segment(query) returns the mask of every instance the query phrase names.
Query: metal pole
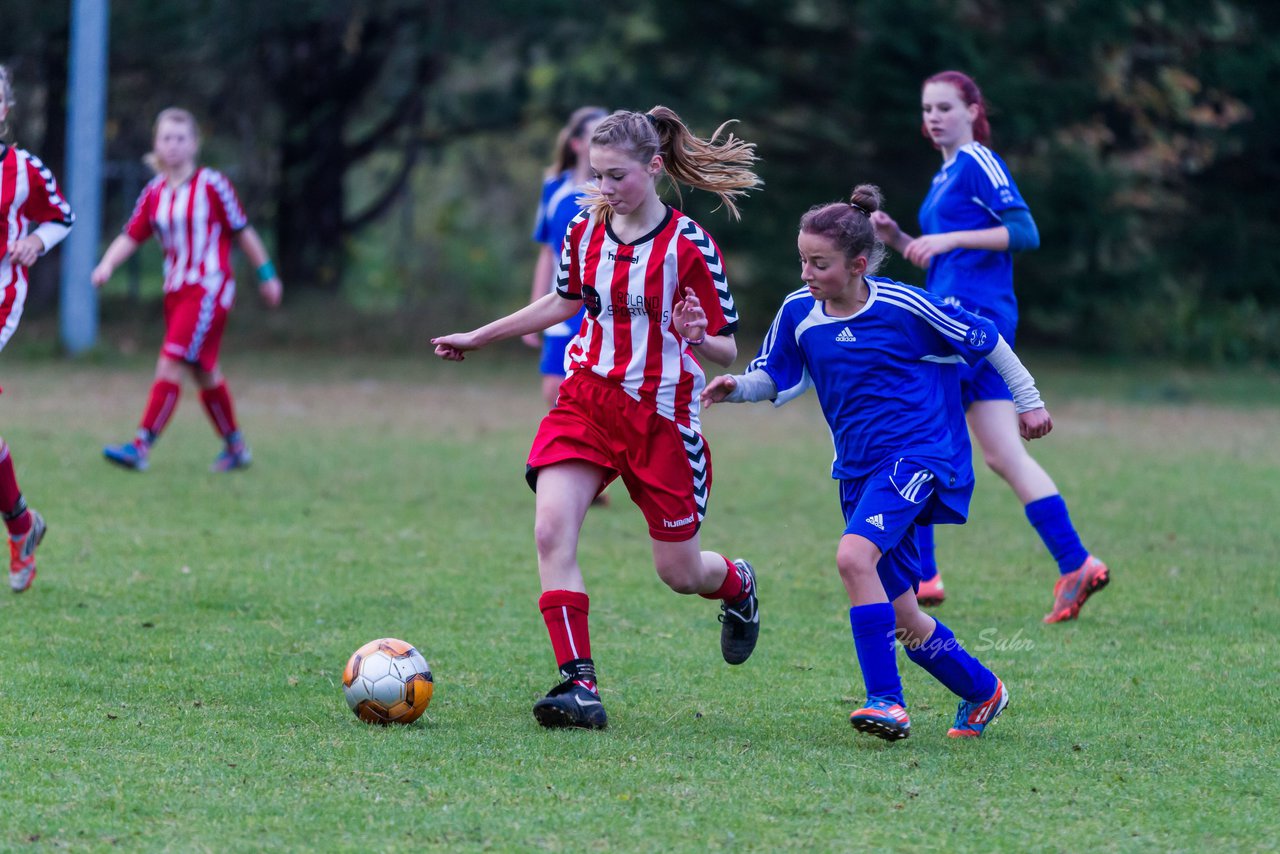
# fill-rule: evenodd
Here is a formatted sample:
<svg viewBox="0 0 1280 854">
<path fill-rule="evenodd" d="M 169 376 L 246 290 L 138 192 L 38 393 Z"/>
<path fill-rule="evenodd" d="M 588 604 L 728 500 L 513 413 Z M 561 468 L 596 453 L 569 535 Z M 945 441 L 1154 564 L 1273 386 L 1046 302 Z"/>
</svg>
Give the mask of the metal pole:
<svg viewBox="0 0 1280 854">
<path fill-rule="evenodd" d="M 102 164 L 105 114 L 109 0 L 72 0 L 67 119 L 67 154 L 64 179 L 68 198 L 77 220 L 62 249 L 62 273 L 60 287 L 60 336 L 64 347 L 72 356 L 91 348 L 96 341 L 98 321 L 97 294 L 90 280 L 101 232 Z"/>
</svg>

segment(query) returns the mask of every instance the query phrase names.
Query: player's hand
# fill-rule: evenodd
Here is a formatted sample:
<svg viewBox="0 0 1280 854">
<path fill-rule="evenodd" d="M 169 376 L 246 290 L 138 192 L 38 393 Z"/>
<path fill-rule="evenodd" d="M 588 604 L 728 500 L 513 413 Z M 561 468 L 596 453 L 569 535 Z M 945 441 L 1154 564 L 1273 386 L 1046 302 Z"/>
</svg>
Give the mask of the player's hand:
<svg viewBox="0 0 1280 854">
<path fill-rule="evenodd" d="M 673 322 L 675 330 L 689 342 L 701 343 L 705 339 L 708 322 L 705 312 L 702 308 L 699 300 L 692 289 L 686 288 L 684 292 L 684 298 L 676 303 L 673 310 Z"/>
<path fill-rule="evenodd" d="M 723 400 L 736 389 L 737 385 L 736 379 L 731 375 L 722 375 L 711 380 L 703 390 L 700 396 L 702 406 L 707 407 Z"/>
<path fill-rule="evenodd" d="M 949 234 L 935 234 L 917 237 L 908 244 L 903 252 L 904 257 L 911 263 L 922 268 L 927 268 L 934 256 L 951 251 L 956 248 Z"/>
<path fill-rule="evenodd" d="M 1053 429 L 1052 419 L 1046 408 L 1042 407 L 1019 414 L 1019 424 L 1021 436 L 1028 441 L 1046 436 Z"/>
<path fill-rule="evenodd" d="M 874 228 L 877 238 L 882 242 L 890 246 L 895 246 L 902 235 L 901 229 L 897 222 L 889 215 L 883 211 L 878 210 L 871 213 L 870 221 Z"/>
<path fill-rule="evenodd" d="M 541 345 L 541 334 L 537 332 L 533 332 L 521 336 L 521 341 L 527 346 L 534 349 L 540 349 Z"/>
<path fill-rule="evenodd" d="M 26 267 L 30 267 L 39 258 L 45 247 L 40 238 L 34 235 L 29 235 L 19 240 L 8 244 L 8 254 L 14 263 Z"/>
<path fill-rule="evenodd" d="M 96 288 L 100 288 L 108 282 L 113 272 L 113 270 L 103 262 L 95 267 L 90 276 L 91 282 Z"/>
<path fill-rule="evenodd" d="M 260 283 L 259 288 L 259 292 L 262 299 L 267 306 L 271 308 L 275 308 L 279 306 L 282 300 L 283 286 L 281 280 L 277 277 L 272 278 Z"/>
<path fill-rule="evenodd" d="M 455 333 L 430 339 L 435 346 L 434 354 L 448 361 L 463 361 L 465 352 L 477 349 L 472 333 Z"/>
</svg>

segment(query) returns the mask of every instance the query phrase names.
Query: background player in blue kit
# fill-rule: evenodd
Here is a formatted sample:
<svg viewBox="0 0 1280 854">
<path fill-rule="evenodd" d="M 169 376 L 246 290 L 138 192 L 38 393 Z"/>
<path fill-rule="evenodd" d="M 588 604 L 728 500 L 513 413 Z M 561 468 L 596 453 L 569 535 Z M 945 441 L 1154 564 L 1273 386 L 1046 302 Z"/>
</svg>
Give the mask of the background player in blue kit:
<svg viewBox="0 0 1280 854">
<path fill-rule="evenodd" d="M 591 177 L 587 150 L 591 135 L 597 124 L 609 114 L 602 107 L 584 106 L 574 111 L 557 137 L 554 161 L 549 168 L 542 190 L 533 237 L 540 246 L 533 276 L 530 302 L 534 303 L 553 291 L 563 242 L 569 224 L 582 211 L 581 200 Z M 572 317 L 542 332 L 522 336 L 525 343 L 532 347 L 541 347 L 540 368 L 543 396 L 548 408 L 554 406 L 560 385 L 565 376 L 564 359 L 566 347 L 579 330 L 585 311 L 585 306 Z"/>
<path fill-rule="evenodd" d="M 882 203 L 878 187 L 859 185 L 849 201 L 814 207 L 801 218 L 798 244 L 804 287 L 787 296 L 747 374 L 718 376 L 703 391 L 702 403 L 772 400 L 780 406 L 814 386 L 837 451 L 831 476 L 838 480 L 846 526 L 837 551 L 837 566 L 851 604 L 849 617 L 868 699 L 850 718 L 856 729 L 890 740 L 908 737 L 910 726 L 896 661 L 895 637 L 905 645 L 909 657 L 962 699 L 949 737 L 977 737 L 1006 707 L 1009 694 L 1001 681 L 958 643 L 948 628 L 919 609 L 915 593 L 921 575 L 916 530 L 922 523 L 964 523 L 974 482 L 969 441 L 959 400 L 956 365 L 990 361 L 1012 390 L 1022 437 L 1030 440 L 1047 434 L 1053 425 L 1030 376 L 992 322 L 916 288 L 869 275 L 885 256 L 869 217 Z"/>
<path fill-rule="evenodd" d="M 986 146 L 991 133 L 982 94 L 972 79 L 959 71 L 945 71 L 926 79 L 922 92 L 923 132 L 942 153 L 943 162 L 918 213 L 922 236 L 913 239 L 884 211 L 871 217 L 879 238 L 927 271 L 926 286 L 930 292 L 993 321 L 1003 338 L 1013 346 L 1018 317 L 1012 274 L 1013 252 L 1038 248 L 1039 239 L 1034 220 L 1003 160 Z M 1050 623 L 1074 619 L 1087 598 L 1109 582 L 1108 567 L 1084 548 L 1055 483 L 1021 443 L 1011 394 L 1005 382 L 988 363 L 961 369 L 962 400 L 968 422 L 989 467 L 1007 482 L 1024 506 L 1027 517 L 1058 564 L 1060 575 L 1055 585 L 1053 607 L 1043 620 Z M 921 529 L 921 557 L 927 574 L 920 587 L 920 602 L 938 605 L 945 595 L 934 557 L 932 529 Z"/>
</svg>

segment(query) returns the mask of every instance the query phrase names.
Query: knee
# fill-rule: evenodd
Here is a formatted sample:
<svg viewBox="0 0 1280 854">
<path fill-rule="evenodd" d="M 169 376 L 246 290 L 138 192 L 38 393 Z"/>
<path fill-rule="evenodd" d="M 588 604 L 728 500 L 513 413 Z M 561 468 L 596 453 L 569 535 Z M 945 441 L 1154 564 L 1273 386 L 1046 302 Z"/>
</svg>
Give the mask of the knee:
<svg viewBox="0 0 1280 854">
<path fill-rule="evenodd" d="M 851 582 L 859 580 L 865 581 L 877 577 L 875 562 L 871 561 L 868 556 L 841 549 L 837 555 L 837 569 L 842 579 L 847 585 Z"/>
<path fill-rule="evenodd" d="M 554 554 L 563 547 L 565 526 L 562 521 L 553 517 L 540 514 L 535 520 L 534 533 L 535 547 L 540 558 L 544 558 Z"/>
</svg>

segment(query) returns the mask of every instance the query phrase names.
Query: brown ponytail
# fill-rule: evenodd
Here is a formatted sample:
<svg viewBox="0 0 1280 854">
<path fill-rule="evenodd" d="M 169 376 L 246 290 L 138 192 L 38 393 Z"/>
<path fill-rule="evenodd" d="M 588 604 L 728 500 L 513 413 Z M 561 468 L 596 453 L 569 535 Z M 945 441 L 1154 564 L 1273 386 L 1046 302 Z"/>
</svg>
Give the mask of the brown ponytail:
<svg viewBox="0 0 1280 854">
<path fill-rule="evenodd" d="M 763 184 L 752 168 L 757 159 L 754 146 L 728 132 L 720 139 L 730 122 L 723 122 L 707 140 L 693 134 L 673 110 L 659 105 L 646 112 L 618 111 L 599 122 L 591 138 L 591 144 L 621 149 L 639 162 L 646 163 L 655 155 L 662 155 L 666 172 L 676 185 L 677 197 L 680 184 L 715 193 L 735 220 L 741 217 L 735 200 Z M 594 216 L 607 217 L 610 209 L 597 192 L 588 195 L 588 204 Z"/>
</svg>

